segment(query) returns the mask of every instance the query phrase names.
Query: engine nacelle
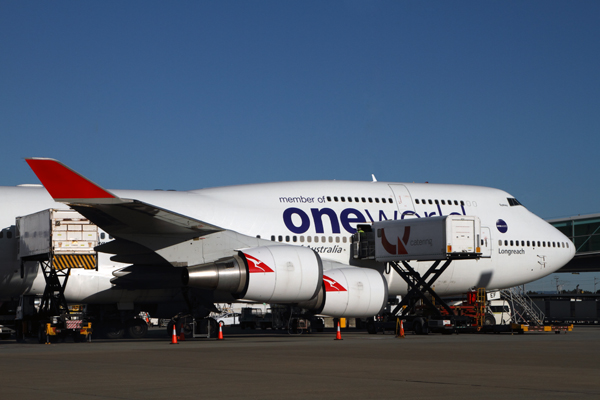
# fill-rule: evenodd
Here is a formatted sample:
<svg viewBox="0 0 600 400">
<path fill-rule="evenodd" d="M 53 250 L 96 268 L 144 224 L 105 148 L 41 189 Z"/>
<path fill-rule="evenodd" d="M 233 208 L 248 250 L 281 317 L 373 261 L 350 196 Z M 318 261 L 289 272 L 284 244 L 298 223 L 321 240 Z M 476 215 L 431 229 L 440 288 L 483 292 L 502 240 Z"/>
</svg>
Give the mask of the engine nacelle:
<svg viewBox="0 0 600 400">
<path fill-rule="evenodd" d="M 386 305 L 388 296 L 387 284 L 383 276 L 377 270 L 347 266 L 342 268 L 329 269 L 323 273 L 323 285 L 317 297 L 308 302 L 301 303 L 300 306 L 311 310 L 318 314 L 333 317 L 343 317 L 362 318 L 374 316 L 381 312 Z"/>
<path fill-rule="evenodd" d="M 230 293 L 239 299 L 262 302 L 285 303 L 295 303 L 309 300 L 315 297 L 321 287 L 323 278 L 323 269 L 320 257 L 311 248 L 287 245 L 258 247 L 240 250 L 238 255 L 222 259 L 212 263 L 189 267 L 184 271 L 183 280 L 185 286 L 226 291 Z"/>
</svg>

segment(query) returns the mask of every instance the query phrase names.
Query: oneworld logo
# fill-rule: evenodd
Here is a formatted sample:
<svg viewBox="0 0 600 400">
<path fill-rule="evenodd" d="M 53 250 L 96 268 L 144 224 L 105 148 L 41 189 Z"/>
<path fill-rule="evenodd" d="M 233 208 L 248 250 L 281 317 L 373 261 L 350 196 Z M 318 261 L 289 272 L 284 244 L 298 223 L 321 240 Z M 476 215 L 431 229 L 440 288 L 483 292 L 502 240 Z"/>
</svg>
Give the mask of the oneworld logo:
<svg viewBox="0 0 600 400">
<path fill-rule="evenodd" d="M 334 210 L 330 208 L 310 208 L 309 213 L 302 209 L 295 207 L 291 207 L 284 210 L 283 215 L 283 221 L 288 230 L 296 234 L 302 234 L 308 231 L 312 227 L 314 227 L 315 232 L 321 234 L 325 232 L 325 225 L 330 225 L 332 234 L 341 233 L 342 229 L 350 233 L 355 233 L 356 229 L 350 224 L 363 223 L 369 221 L 374 222 L 376 216 L 381 221 L 391 219 L 395 220 L 409 218 L 419 218 L 423 217 L 414 211 L 410 210 L 405 211 L 400 214 L 397 210 L 386 211 L 382 210 L 375 211 L 366 209 L 360 210 L 353 208 L 345 208 L 338 213 Z M 436 205 L 436 211 L 422 213 L 424 218 L 446 215 L 467 215 L 464 206 L 460 206 L 460 212 L 454 211 L 444 215 L 440 205 Z"/>
<path fill-rule="evenodd" d="M 496 223 L 496 226 L 499 232 L 502 233 L 506 233 L 508 230 L 508 226 L 504 220 L 500 219 L 498 219 Z"/>
<path fill-rule="evenodd" d="M 408 244 L 409 239 L 410 235 L 410 226 L 405 226 L 404 233 L 402 239 L 397 238 L 397 245 L 390 243 L 387 239 L 385 235 L 385 229 L 381 229 L 381 238 L 382 244 L 385 250 L 390 254 L 397 255 L 404 254 L 408 254 L 407 249 L 406 251 L 405 245 Z"/>
</svg>

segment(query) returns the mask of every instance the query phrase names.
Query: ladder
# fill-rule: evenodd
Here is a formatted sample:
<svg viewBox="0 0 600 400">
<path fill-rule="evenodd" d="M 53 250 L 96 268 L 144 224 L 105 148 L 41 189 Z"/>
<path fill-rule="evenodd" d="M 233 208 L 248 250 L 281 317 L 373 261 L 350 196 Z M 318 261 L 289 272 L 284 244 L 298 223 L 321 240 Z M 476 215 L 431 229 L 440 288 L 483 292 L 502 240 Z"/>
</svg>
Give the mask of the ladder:
<svg viewBox="0 0 600 400">
<path fill-rule="evenodd" d="M 524 291 L 521 286 L 501 290 L 501 295 L 510 303 L 512 310 L 512 316 L 511 318 L 514 323 L 526 323 L 530 325 L 543 326 L 545 315 L 541 310 Z"/>
</svg>

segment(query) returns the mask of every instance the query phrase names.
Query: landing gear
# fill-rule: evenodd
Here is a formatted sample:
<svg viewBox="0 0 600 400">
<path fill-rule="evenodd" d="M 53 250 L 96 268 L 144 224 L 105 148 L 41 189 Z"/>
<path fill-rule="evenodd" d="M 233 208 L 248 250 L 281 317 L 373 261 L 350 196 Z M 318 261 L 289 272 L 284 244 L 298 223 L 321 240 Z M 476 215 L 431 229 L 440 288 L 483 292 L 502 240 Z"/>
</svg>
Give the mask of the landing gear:
<svg viewBox="0 0 600 400">
<path fill-rule="evenodd" d="M 113 339 L 114 340 L 123 338 L 125 334 L 125 328 L 120 321 L 109 321 L 104 327 L 104 336 L 109 339 Z"/>
<path fill-rule="evenodd" d="M 143 338 L 147 335 L 148 329 L 148 324 L 143 319 L 135 318 L 137 319 L 130 320 L 127 324 L 126 333 L 129 338 L 135 339 L 139 339 Z"/>
</svg>

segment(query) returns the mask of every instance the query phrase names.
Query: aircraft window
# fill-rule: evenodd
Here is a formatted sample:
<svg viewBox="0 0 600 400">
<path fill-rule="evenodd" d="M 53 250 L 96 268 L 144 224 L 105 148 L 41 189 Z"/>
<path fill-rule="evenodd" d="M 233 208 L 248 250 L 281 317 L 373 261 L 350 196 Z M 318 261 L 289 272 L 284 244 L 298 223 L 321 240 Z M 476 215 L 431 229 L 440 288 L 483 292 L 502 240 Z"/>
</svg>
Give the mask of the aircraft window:
<svg viewBox="0 0 600 400">
<path fill-rule="evenodd" d="M 391 205 L 393 203 L 393 199 L 392 198 L 388 198 L 388 201 Z"/>
<path fill-rule="evenodd" d="M 333 237 L 330 236 L 329 238 L 329 242 L 332 243 L 333 241 Z"/>
<path fill-rule="evenodd" d="M 568 241 L 566 244 L 566 248 L 569 248 L 569 244 Z"/>
<path fill-rule="evenodd" d="M 436 200 L 434 200 L 434 202 L 437 206 L 439 203 L 439 202 L 436 198 Z"/>
<path fill-rule="evenodd" d="M 419 199 L 415 199 L 415 203 L 418 204 L 419 204 Z"/>
<path fill-rule="evenodd" d="M 513 244 L 513 240 L 510 241 L 510 246 L 511 246 L 515 245 Z"/>
<path fill-rule="evenodd" d="M 379 203 L 379 198 L 375 198 L 375 202 L 378 203 Z"/>
<path fill-rule="evenodd" d="M 261 237 L 261 235 L 257 235 L 256 237 L 260 239 Z"/>
<path fill-rule="evenodd" d="M 527 241 L 527 247 L 530 247 L 530 241 Z"/>
<path fill-rule="evenodd" d="M 372 203 L 373 202 L 372 198 L 368 198 L 369 203 Z"/>
<path fill-rule="evenodd" d="M 288 236 L 286 236 L 285 239 L 286 242 L 289 242 L 290 241 L 290 237 Z"/>
<path fill-rule="evenodd" d="M 347 238 L 344 236 L 342 239 L 343 243 L 346 243 L 347 242 Z"/>
<path fill-rule="evenodd" d="M 454 200 L 454 205 L 458 205 L 458 201 Z"/>
<path fill-rule="evenodd" d="M 504 242 L 505 246 L 508 246 L 508 240 L 505 240 Z"/>
<path fill-rule="evenodd" d="M 502 246 L 502 240 L 497 241 L 499 242 L 499 246 Z"/>
<path fill-rule="evenodd" d="M 300 236 L 299 239 L 301 243 L 303 243 L 305 239 L 304 236 Z"/>
<path fill-rule="evenodd" d="M 354 201 L 358 203 L 359 202 L 359 198 L 357 196 L 356 198 L 355 196 Z"/>
<path fill-rule="evenodd" d="M 335 239 L 336 243 L 340 243 L 340 237 L 338 236 L 337 235 Z"/>
<path fill-rule="evenodd" d="M 341 197 L 341 201 L 344 202 L 345 202 L 345 197 Z"/>
<path fill-rule="evenodd" d="M 348 197 L 348 202 L 352 202 L 352 197 Z"/>
<path fill-rule="evenodd" d="M 293 242 L 297 242 L 297 236 L 293 236 L 292 238 Z"/>
<path fill-rule="evenodd" d="M 275 241 L 275 236 L 273 235 L 271 235 L 271 241 Z"/>
<path fill-rule="evenodd" d="M 461 200 L 460 203 L 461 206 L 464 206 L 465 205 L 464 201 Z"/>
<path fill-rule="evenodd" d="M 367 201 L 366 200 L 363 196 L 362 198 L 362 201 L 363 203 Z"/>
<path fill-rule="evenodd" d="M 283 238 L 280 234 L 278 237 L 278 241 L 281 242 L 283 241 Z"/>
<path fill-rule="evenodd" d="M 338 202 L 338 197 L 336 196 L 334 196 L 334 201 L 337 202 Z"/>
<path fill-rule="evenodd" d="M 442 199 L 441 202 L 442 205 L 445 205 L 445 200 Z"/>
<path fill-rule="evenodd" d="M 429 204 L 433 204 L 432 200 L 430 198 L 428 201 Z"/>
<path fill-rule="evenodd" d="M 331 197 L 329 196 L 327 196 L 327 201 L 330 202 L 331 202 Z"/>
<path fill-rule="evenodd" d="M 546 247 L 546 243 L 544 240 L 542 243 L 542 247 Z"/>
</svg>

